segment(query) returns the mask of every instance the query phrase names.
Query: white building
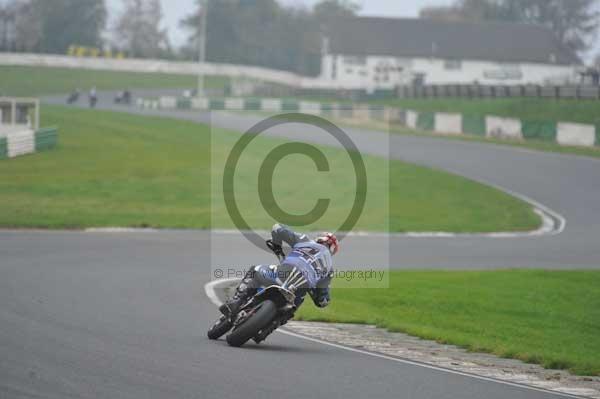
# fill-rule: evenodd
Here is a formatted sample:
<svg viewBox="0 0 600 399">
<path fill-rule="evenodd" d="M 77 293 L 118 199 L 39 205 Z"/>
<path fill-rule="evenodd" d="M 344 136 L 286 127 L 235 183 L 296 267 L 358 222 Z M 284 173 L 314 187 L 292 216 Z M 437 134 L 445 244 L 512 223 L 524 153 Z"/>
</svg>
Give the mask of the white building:
<svg viewBox="0 0 600 399">
<path fill-rule="evenodd" d="M 392 89 L 397 86 L 416 83 L 429 84 L 470 84 L 474 83 L 501 85 L 559 83 L 563 84 L 576 79 L 576 71 L 581 65 L 580 59 L 571 51 L 562 47 L 549 30 L 541 26 L 509 23 L 493 23 L 453 22 L 422 19 L 403 19 L 359 17 L 338 20 L 329 27 L 327 36 L 324 40 L 321 80 L 329 86 L 347 89 Z"/>
</svg>

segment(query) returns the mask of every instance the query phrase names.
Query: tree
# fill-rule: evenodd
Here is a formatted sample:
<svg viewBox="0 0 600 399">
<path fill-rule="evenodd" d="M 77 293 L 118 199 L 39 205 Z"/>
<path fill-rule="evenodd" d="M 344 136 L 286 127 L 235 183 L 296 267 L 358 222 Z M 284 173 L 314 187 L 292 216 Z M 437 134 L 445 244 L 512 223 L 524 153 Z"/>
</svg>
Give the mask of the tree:
<svg viewBox="0 0 600 399">
<path fill-rule="evenodd" d="M 456 0 L 455 4 L 449 7 L 439 7 L 434 14 L 426 11 L 423 16 L 443 19 L 452 14 L 464 20 L 492 20 L 538 24 L 549 28 L 564 46 L 576 52 L 580 52 L 590 47 L 589 42 L 597 29 L 599 13 L 595 8 L 598 4 L 598 0 Z"/>
<path fill-rule="evenodd" d="M 355 16 L 360 9 L 360 6 L 353 2 L 348 0 L 322 0 L 313 7 L 313 13 L 318 22 L 322 24 L 324 23 L 328 23 L 333 19 L 343 17 L 350 17 Z"/>
<path fill-rule="evenodd" d="M 277 0 L 208 0 L 207 15 L 207 42 L 206 57 L 208 61 L 264 66 L 277 69 L 288 70 L 307 75 L 318 75 L 320 71 L 321 39 L 320 28 L 334 18 L 353 16 L 358 8 L 352 2 L 344 0 L 323 0 L 311 10 L 304 8 L 282 7 Z M 197 0 L 197 10 L 181 21 L 181 25 L 190 32 L 189 40 L 184 52 L 195 59 L 198 54 L 198 41 L 203 0 Z"/>
<path fill-rule="evenodd" d="M 0 5 L 0 49 L 6 51 L 32 51 L 38 48 L 41 37 L 41 27 L 40 20 L 30 1 L 22 0 L 10 0 Z"/>
<path fill-rule="evenodd" d="M 464 16 L 459 8 L 454 6 L 428 6 L 430 7 L 425 7 L 420 10 L 419 17 L 423 19 L 429 19 L 449 21 L 459 21 L 464 19 Z"/>
<path fill-rule="evenodd" d="M 42 22 L 33 4 L 29 1 L 17 0 L 16 16 L 15 23 L 15 50 L 29 52 L 38 50 L 40 47 L 42 36 Z"/>
<path fill-rule="evenodd" d="M 6 51 L 14 48 L 14 37 L 16 13 L 15 10 L 15 1 L 12 1 L 5 4 L 0 3 L 0 50 Z"/>
<path fill-rule="evenodd" d="M 124 0 L 124 10 L 118 19 L 115 29 L 116 38 L 119 47 L 129 52 L 131 56 L 143 58 L 156 58 L 171 50 L 166 29 L 161 28 L 161 23 L 163 18 L 163 14 L 160 0 Z"/>
<path fill-rule="evenodd" d="M 540 24 L 546 26 L 552 30 L 561 43 L 567 47 L 577 52 L 585 50 L 590 46 L 589 40 L 594 34 L 598 26 L 598 12 L 594 9 L 597 4 L 596 0 L 523 0 L 523 5 L 514 0 L 509 1 L 515 4 L 513 6 L 514 13 L 520 16 L 519 20 L 526 22 L 531 22 Z M 519 10 L 520 5 L 524 7 Z"/>
<path fill-rule="evenodd" d="M 447 6 L 426 7 L 422 9 L 420 14 L 422 18 L 449 20 L 469 20 L 473 21 L 490 20 L 511 20 L 509 9 L 513 6 L 507 5 L 510 0 L 455 0 L 454 4 Z"/>
<path fill-rule="evenodd" d="M 39 48 L 42 52 L 57 53 L 65 53 L 69 46 L 76 44 L 94 47 L 101 47 L 103 43 L 102 34 L 106 24 L 107 13 L 104 0 L 29 0 L 32 8 L 32 16 L 37 19 L 41 27 L 41 34 Z"/>
</svg>

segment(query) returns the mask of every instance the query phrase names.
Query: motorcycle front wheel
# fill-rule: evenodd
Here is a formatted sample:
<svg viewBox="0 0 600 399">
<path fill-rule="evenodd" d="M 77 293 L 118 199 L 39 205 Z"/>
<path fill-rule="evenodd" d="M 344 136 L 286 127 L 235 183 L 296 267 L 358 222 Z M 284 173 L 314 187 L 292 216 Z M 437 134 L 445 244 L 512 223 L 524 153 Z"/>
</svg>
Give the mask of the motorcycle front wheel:
<svg viewBox="0 0 600 399">
<path fill-rule="evenodd" d="M 207 335 L 209 339 L 214 340 L 219 338 L 230 330 L 232 326 L 232 324 L 228 318 L 224 316 L 221 317 L 208 331 Z"/>
<path fill-rule="evenodd" d="M 258 335 L 260 331 L 271 323 L 277 314 L 277 306 L 272 300 L 266 300 L 254 308 L 252 314 L 232 331 L 226 338 L 229 345 L 235 347 L 239 347 L 245 344 L 249 340 Z"/>
</svg>

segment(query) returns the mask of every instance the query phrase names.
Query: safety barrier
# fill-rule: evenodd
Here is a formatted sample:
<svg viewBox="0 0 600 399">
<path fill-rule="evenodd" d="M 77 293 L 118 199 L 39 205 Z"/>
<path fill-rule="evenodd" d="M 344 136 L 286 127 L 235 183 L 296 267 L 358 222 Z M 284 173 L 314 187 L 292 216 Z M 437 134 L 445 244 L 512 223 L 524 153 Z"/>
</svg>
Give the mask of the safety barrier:
<svg viewBox="0 0 600 399">
<path fill-rule="evenodd" d="M 566 122 L 532 121 L 488 115 L 488 116 L 442 112 L 426 112 L 376 105 L 344 103 L 321 103 L 313 101 L 303 101 L 292 99 L 268 98 L 196 98 L 188 99 L 172 97 L 163 97 L 158 100 L 138 100 L 138 106 L 148 108 L 203 110 L 236 110 L 274 112 L 299 112 L 327 117 L 338 120 L 345 120 L 360 123 L 369 123 L 376 122 L 445 135 L 469 135 L 496 139 L 521 141 L 526 140 L 540 140 L 553 142 L 565 146 L 580 146 L 591 147 L 600 144 L 600 132 L 597 126 Z"/>
<path fill-rule="evenodd" d="M 57 128 L 47 128 L 36 131 L 29 129 L 12 131 L 0 137 L 0 159 L 12 158 L 24 155 L 51 149 L 56 147 L 58 143 L 58 132 Z"/>
</svg>

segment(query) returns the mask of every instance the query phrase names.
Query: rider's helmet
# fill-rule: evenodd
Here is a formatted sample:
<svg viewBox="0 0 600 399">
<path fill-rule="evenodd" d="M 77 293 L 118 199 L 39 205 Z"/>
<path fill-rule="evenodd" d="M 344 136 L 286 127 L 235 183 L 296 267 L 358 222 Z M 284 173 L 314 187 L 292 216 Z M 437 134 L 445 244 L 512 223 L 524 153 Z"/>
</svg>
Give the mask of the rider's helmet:
<svg viewBox="0 0 600 399">
<path fill-rule="evenodd" d="M 320 244 L 328 247 L 332 255 L 335 255 L 339 250 L 340 246 L 336 236 L 332 233 L 324 233 L 317 237 L 315 241 Z"/>
</svg>

